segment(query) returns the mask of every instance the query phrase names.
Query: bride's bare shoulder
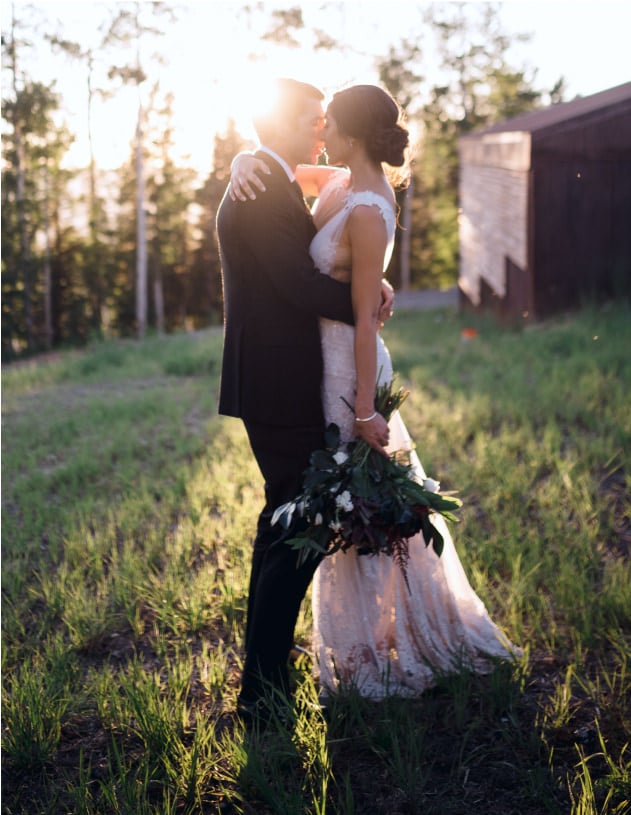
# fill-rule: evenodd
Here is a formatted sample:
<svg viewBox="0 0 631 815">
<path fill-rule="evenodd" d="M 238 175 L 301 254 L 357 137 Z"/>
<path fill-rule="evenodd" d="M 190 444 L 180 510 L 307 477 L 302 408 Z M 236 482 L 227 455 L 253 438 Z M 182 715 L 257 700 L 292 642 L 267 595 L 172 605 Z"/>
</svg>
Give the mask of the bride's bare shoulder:
<svg viewBox="0 0 631 815">
<path fill-rule="evenodd" d="M 349 171 L 340 167 L 332 167 L 324 165 L 298 165 L 295 172 L 297 180 L 305 196 L 310 197 L 319 197 L 323 189 L 329 185 L 338 185 L 347 184 L 350 177 Z"/>
</svg>

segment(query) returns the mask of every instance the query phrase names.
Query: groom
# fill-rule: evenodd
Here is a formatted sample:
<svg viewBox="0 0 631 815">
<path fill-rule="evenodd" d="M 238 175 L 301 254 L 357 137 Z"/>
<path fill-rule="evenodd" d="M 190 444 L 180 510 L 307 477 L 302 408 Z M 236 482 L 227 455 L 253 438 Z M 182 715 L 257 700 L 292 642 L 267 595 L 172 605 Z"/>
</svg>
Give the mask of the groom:
<svg viewBox="0 0 631 815">
<path fill-rule="evenodd" d="M 282 530 L 270 524 L 274 509 L 298 495 L 311 452 L 323 446 L 324 420 L 321 398 L 322 363 L 318 320 L 319 316 L 353 324 L 350 286 L 319 274 L 308 252 L 316 229 L 293 174 L 297 163 L 314 163 L 322 147 L 323 94 L 315 87 L 290 79 L 276 80 L 276 95 L 271 109 L 255 120 L 255 127 L 262 146 L 256 157 L 264 158 L 271 172 L 265 178 L 267 193 L 249 201 L 232 200 L 227 190 L 218 211 L 217 222 L 223 277 L 225 331 L 219 407 L 220 414 L 242 418 L 265 485 L 265 505 L 259 517 L 253 552 L 248 599 L 244 666 L 237 710 L 246 722 L 270 715 L 264 704 L 276 690 L 281 694 L 278 703 L 289 697 L 288 659 L 299 609 L 317 565 L 315 558 L 298 567 L 296 552 L 288 546 L 277 544 Z"/>
</svg>

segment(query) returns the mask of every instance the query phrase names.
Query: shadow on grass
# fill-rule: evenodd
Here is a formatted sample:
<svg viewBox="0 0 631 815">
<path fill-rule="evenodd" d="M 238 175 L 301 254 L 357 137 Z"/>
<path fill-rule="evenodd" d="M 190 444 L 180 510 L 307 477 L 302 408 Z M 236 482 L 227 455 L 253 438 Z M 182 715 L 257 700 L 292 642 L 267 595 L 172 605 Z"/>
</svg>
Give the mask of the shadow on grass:
<svg viewBox="0 0 631 815">
<path fill-rule="evenodd" d="M 440 678 L 437 685 L 417 699 L 390 697 L 376 703 L 362 698 L 356 690 L 343 691 L 329 698 L 326 709 L 319 710 L 309 679 L 298 693 L 298 714 L 294 727 L 273 726 L 245 734 L 240 744 L 241 770 L 220 812 L 268 815 L 333 812 L 342 815 L 478 815 L 560 815 L 569 811 L 570 800 L 550 771 L 547 748 L 538 725 L 538 702 L 529 688 L 529 679 L 519 667 L 498 663 L 490 673 L 482 677 L 465 671 Z"/>
</svg>

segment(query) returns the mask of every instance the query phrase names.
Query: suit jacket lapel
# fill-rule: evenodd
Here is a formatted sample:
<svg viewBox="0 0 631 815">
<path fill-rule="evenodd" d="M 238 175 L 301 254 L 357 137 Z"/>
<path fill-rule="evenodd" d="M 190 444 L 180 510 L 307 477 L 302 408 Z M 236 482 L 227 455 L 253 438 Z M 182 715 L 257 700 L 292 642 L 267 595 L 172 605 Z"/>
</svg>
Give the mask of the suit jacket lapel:
<svg viewBox="0 0 631 815">
<path fill-rule="evenodd" d="M 294 195 L 300 203 L 300 210 L 306 218 L 308 225 L 308 230 L 311 240 L 317 231 L 315 227 L 310 209 L 304 197 L 300 186 L 296 180 L 290 181 L 283 167 L 269 154 L 264 151 L 260 151 L 256 153 L 256 157 L 273 166 L 272 170 L 280 173 L 287 182 L 289 195 Z"/>
<path fill-rule="evenodd" d="M 303 206 L 304 206 L 310 211 L 308 207 L 307 203 L 305 199 L 300 186 L 296 180 L 291 182 L 291 186 L 294 192 L 299 198 Z"/>
</svg>

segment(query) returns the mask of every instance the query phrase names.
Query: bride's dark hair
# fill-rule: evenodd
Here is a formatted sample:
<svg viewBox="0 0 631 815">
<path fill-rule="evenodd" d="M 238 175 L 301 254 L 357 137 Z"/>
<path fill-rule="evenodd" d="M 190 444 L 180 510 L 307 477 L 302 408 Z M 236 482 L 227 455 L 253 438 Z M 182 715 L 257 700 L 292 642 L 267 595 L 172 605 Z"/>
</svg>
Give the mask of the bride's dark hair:
<svg viewBox="0 0 631 815">
<path fill-rule="evenodd" d="M 369 158 L 377 163 L 386 163 L 394 167 L 402 167 L 406 162 L 406 149 L 409 143 L 409 133 L 403 123 L 404 117 L 401 108 L 389 93 L 377 86 L 371 85 L 355 85 L 335 93 L 327 109 L 336 121 L 339 130 L 343 135 L 361 140 L 365 146 Z"/>
</svg>

